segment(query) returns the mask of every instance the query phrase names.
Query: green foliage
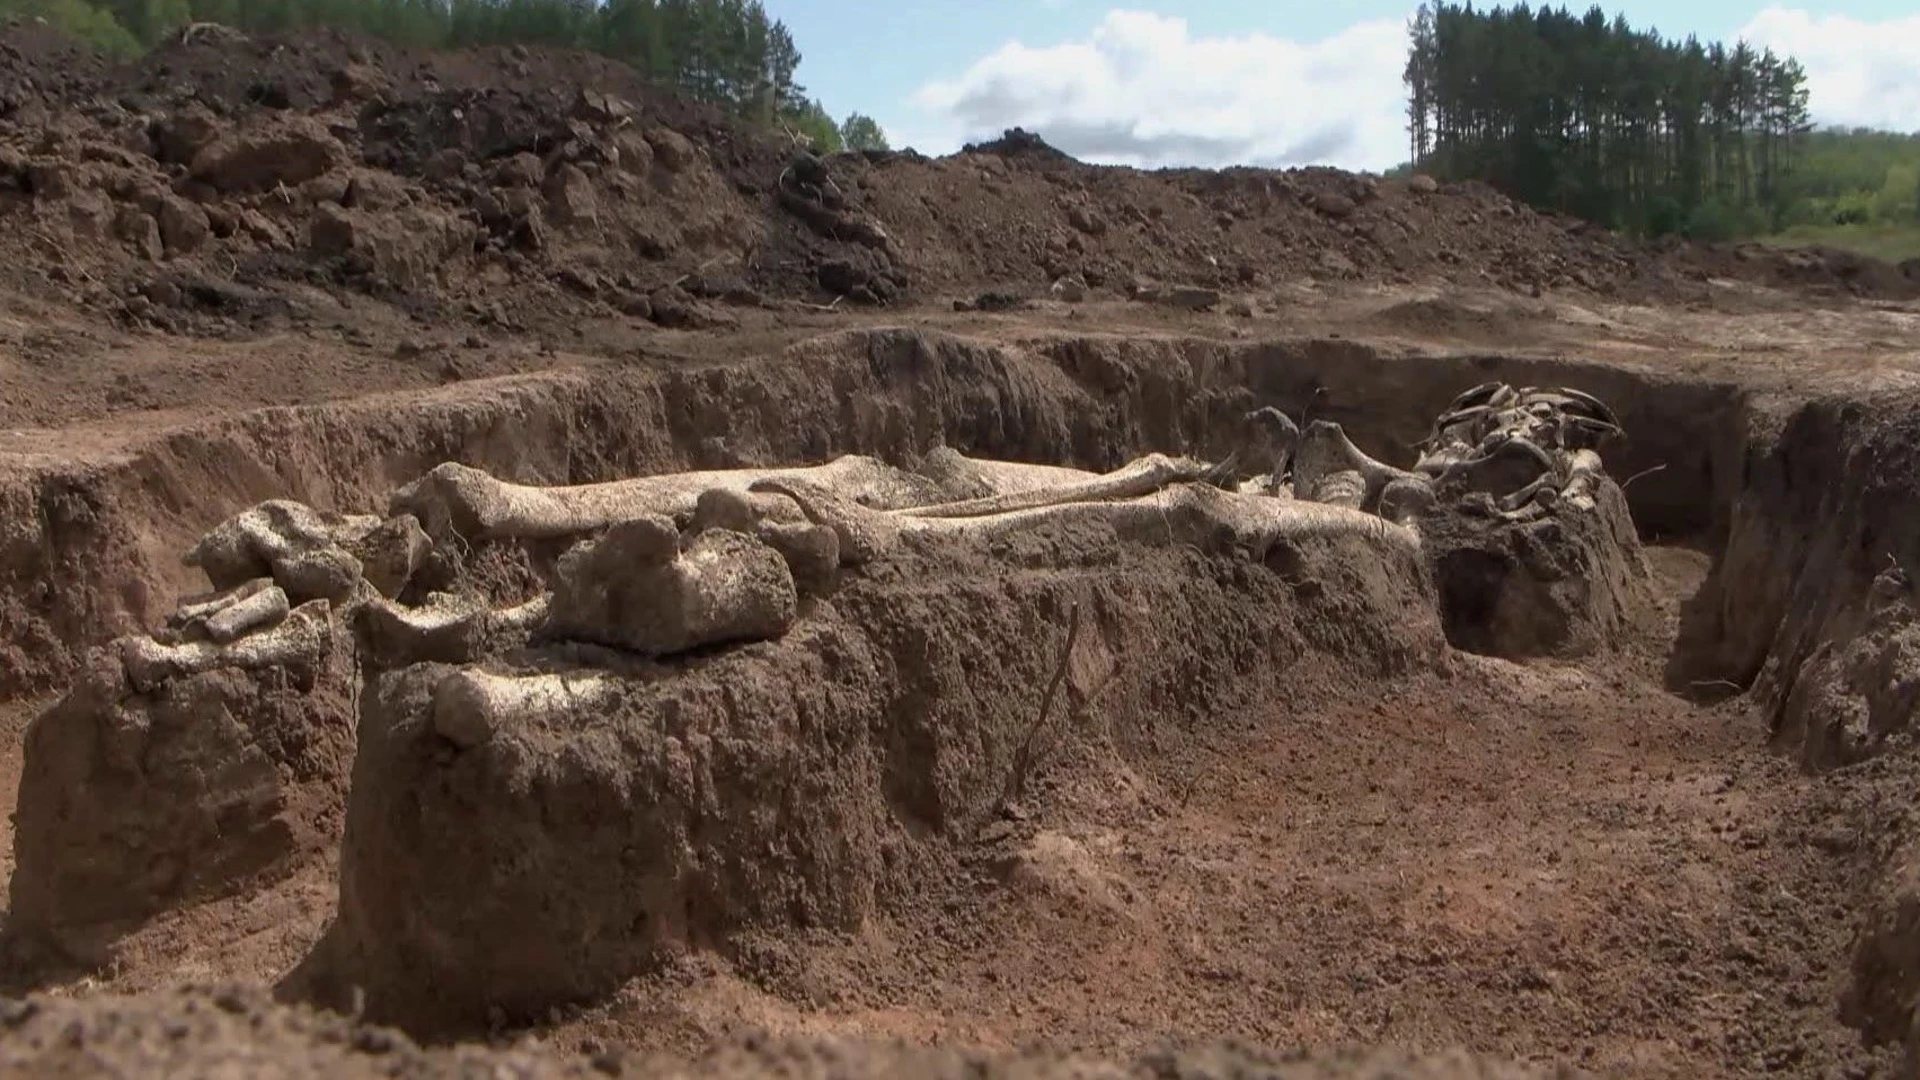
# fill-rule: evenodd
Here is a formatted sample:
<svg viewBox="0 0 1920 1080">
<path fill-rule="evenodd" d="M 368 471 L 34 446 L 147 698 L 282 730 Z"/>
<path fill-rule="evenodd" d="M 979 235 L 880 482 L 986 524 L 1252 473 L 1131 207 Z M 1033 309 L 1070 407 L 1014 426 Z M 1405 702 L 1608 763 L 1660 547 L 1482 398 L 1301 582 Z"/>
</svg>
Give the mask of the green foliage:
<svg viewBox="0 0 1920 1080">
<path fill-rule="evenodd" d="M 842 149 L 842 140 L 839 128 L 821 105 L 814 100 L 808 100 L 784 115 L 783 120 L 793 132 L 804 137 L 815 152 L 824 154 L 837 152 Z"/>
<path fill-rule="evenodd" d="M 1902 223 L 1877 223 L 1846 225 L 1824 224 L 1804 224 L 1791 226 L 1779 233 L 1762 239 L 1763 243 L 1779 246 L 1818 245 L 1848 250 L 1894 262 L 1920 258 L 1920 225 L 1910 221 Z"/>
<path fill-rule="evenodd" d="M 1443 1 L 1417 12 L 1404 76 L 1409 92 L 1409 126 L 1415 167 L 1446 179 L 1481 178 L 1532 204 L 1574 212 L 1613 227 L 1654 235 L 1677 233 L 1701 239 L 1725 240 L 1773 233 L 1834 238 L 1884 251 L 1903 252 L 1907 226 L 1920 224 L 1920 136 L 1858 129 L 1813 129 L 1808 122 L 1804 73 L 1795 61 L 1745 46 L 1668 41 L 1593 8 L 1578 19 L 1564 9 L 1477 8 Z"/>
<path fill-rule="evenodd" d="M 841 141 L 846 149 L 857 151 L 885 151 L 891 149 L 884 131 L 873 118 L 857 112 L 849 115 L 840 128 Z"/>
<path fill-rule="evenodd" d="M 1481 178 L 1532 204 L 1573 212 L 1618 228 L 1719 233 L 1771 218 L 1780 208 L 1808 127 L 1804 72 L 1796 61 L 1746 46 L 1667 41 L 1652 31 L 1641 32 L 1593 7 L 1583 17 L 1549 7 L 1476 8 L 1444 1 L 1417 11 L 1404 77 L 1409 91 L 1409 127 L 1415 164 L 1448 179 Z"/>
<path fill-rule="evenodd" d="M 77 38 L 109 51 L 127 54 L 157 43 L 188 22 L 214 22 L 248 32 L 277 32 L 327 26 L 408 46 L 449 48 L 523 44 L 589 49 L 623 62 L 694 97 L 762 123 L 782 123 L 809 136 L 817 148 L 839 149 L 842 130 L 794 79 L 802 57 L 786 25 L 769 16 L 761 0 L 94 0 L 0 0 L 0 14 L 37 16 Z M 847 122 L 864 139 L 885 137 L 870 119 L 854 115 Z"/>
<path fill-rule="evenodd" d="M 81 0 L 0 0 L 0 18 L 18 18 L 41 19 L 54 29 L 105 52 L 125 55 L 139 52 L 141 42 L 110 14 Z"/>
</svg>

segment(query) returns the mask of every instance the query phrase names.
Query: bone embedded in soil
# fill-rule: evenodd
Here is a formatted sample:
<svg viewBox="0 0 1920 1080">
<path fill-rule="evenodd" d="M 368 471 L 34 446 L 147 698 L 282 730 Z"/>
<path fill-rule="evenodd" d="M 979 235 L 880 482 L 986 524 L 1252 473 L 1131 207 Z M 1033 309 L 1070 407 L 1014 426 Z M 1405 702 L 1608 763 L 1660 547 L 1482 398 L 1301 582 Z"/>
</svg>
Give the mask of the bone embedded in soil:
<svg viewBox="0 0 1920 1080">
<path fill-rule="evenodd" d="M 664 91 L 605 58 L 531 47 L 427 54 L 321 33 L 259 38 L 199 23 L 138 59 L 110 62 L 25 23 L 0 28 L 0 218 L 0 757 L 0 795 L 11 799 L 0 991 L 1 1072 L 600 1075 L 1906 1076 L 1916 1073 L 1914 693 L 1919 276 L 1840 253 L 1636 242 L 1517 204 L 1487 187 L 1311 170 L 1150 171 L 1084 166 L 1022 131 L 949 155 L 815 152 Z"/>
<path fill-rule="evenodd" d="M 189 555 L 221 591 L 184 600 L 160 632 L 117 640 L 27 738 L 10 934 L 68 962 L 121 963 L 180 914 L 310 878 L 316 850 L 338 849 L 338 908 L 276 993 L 440 1040 L 538 1024 L 603 1043 L 634 1043 L 640 1016 L 664 1017 L 663 1031 L 710 1029 L 754 1013 L 793 1030 L 959 1038 L 1004 1028 L 1128 1051 L 1151 1029 L 1324 1046 L 1403 1039 L 1524 1058 L 1563 1021 L 1513 1008 L 1511 994 L 1562 993 L 1630 1019 L 1589 1029 L 1577 1058 L 1592 1064 L 1723 1061 L 1723 1049 L 1653 1054 L 1658 995 L 1680 992 L 1655 943 L 1606 957 L 1618 932 L 1684 909 L 1699 941 L 1745 916 L 1736 881 L 1761 869 L 1720 850 L 1720 835 L 1661 831 L 1702 804 L 1726 752 L 1768 779 L 1769 763 L 1730 726 L 1639 680 L 1605 686 L 1598 668 L 1523 668 L 1513 660 L 1631 661 L 1679 617 L 1634 530 L 1627 499 L 1600 463 L 1621 422 L 1590 394 L 1494 383 L 1458 396 L 1404 470 L 1369 457 L 1334 423 L 1251 409 L 1214 460 L 1151 454 L 1106 473 L 968 457 L 948 447 L 895 464 L 851 454 L 817 466 L 696 471 L 572 487 L 506 484 L 475 469 L 439 467 L 398 489 L 383 520 L 273 500 L 224 520 Z M 459 563 L 517 561 L 549 586 L 541 596 L 493 599 Z M 256 827 L 149 835 L 150 823 L 246 813 Z M 1755 1018 L 1695 1009 L 1683 1023 L 1718 1032 Z M 168 717 L 213 699 L 234 728 Z M 1838 1047 L 1841 1033 L 1792 1014 L 1770 1018 Z M 141 802 L 103 783 L 145 761 Z M 760 988 L 753 1010 L 714 990 L 739 977 Z"/>
</svg>

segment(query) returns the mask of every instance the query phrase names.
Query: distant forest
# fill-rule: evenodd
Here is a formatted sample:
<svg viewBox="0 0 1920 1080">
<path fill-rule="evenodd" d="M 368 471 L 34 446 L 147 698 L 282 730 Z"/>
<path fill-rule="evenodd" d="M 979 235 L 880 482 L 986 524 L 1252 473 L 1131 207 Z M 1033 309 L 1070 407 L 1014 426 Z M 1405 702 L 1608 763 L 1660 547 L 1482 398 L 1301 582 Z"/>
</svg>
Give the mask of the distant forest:
<svg viewBox="0 0 1920 1080">
<path fill-rule="evenodd" d="M 885 149 L 884 133 L 872 119 L 855 113 L 837 124 L 794 78 L 802 57 L 787 27 L 767 14 L 760 0 L 0 0 L 0 16 L 33 16 L 98 47 L 121 54 L 136 54 L 191 22 L 215 22 L 247 32 L 270 32 L 321 27 L 352 31 L 407 46 L 448 47 L 524 44 L 585 48 L 627 63 L 641 72 L 745 118 L 789 128 L 810 138 L 817 150 Z"/>
<path fill-rule="evenodd" d="M 1405 73 L 1413 167 L 1445 179 L 1482 179 L 1531 204 L 1570 212 L 1615 228 L 1653 235 L 1676 233 L 1719 239 L 1776 232 L 1796 226 L 1920 224 L 1920 135 L 1814 129 L 1809 120 L 1805 72 L 1795 60 L 1746 45 L 1667 40 L 1593 7 L 1580 17 L 1563 8 L 1492 7 L 1442 2 L 1422 5 L 1414 19 Z"/>
</svg>

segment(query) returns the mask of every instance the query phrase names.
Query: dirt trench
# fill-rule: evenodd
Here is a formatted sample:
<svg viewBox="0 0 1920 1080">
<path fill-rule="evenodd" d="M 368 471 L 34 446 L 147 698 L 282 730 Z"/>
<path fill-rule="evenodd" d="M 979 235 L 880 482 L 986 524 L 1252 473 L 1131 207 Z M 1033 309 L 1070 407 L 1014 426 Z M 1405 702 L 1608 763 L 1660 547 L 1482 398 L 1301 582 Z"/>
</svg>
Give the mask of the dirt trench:
<svg viewBox="0 0 1920 1080">
<path fill-rule="evenodd" d="M 0 484 L 0 700 L 54 689 L 75 669 L 80 650 L 152 622 L 200 583 L 178 555 L 218 520 L 264 499 L 285 497 L 334 511 L 381 510 L 389 492 L 443 461 L 458 461 L 518 482 L 550 484 L 586 483 L 672 470 L 819 461 L 850 451 L 896 460 L 945 444 L 968 454 L 1108 470 L 1145 451 L 1218 455 L 1244 412 L 1262 405 L 1340 422 L 1363 451 L 1403 465 L 1445 402 L 1474 383 L 1577 384 L 1613 402 L 1633 440 L 1610 457 L 1643 533 L 1687 538 L 1720 532 L 1739 477 L 1745 417 L 1734 388 L 1595 363 L 1490 355 L 1440 355 L 1326 338 L 1243 344 L 1177 338 L 1061 337 L 1014 346 L 910 329 L 877 329 L 810 339 L 771 356 L 690 368 L 617 368 L 482 381 L 450 389 L 356 401 L 260 410 L 213 422 L 82 438 L 96 449 L 63 461 L 51 452 L 76 440 L 72 433 L 29 434 Z"/>
<path fill-rule="evenodd" d="M 291 497 L 338 509 L 379 509 L 390 489 L 447 459 L 531 483 L 575 483 L 676 469 L 819 460 L 850 451 L 902 459 L 944 443 L 969 454 L 1110 468 L 1145 449 L 1213 453 L 1231 420 L 1259 403 L 1339 421 L 1366 452 L 1396 463 L 1458 391 L 1487 380 L 1582 387 L 1610 401 L 1633 440 L 1609 457 L 1643 533 L 1715 552 L 1704 587 L 1687 571 L 1662 573 L 1671 622 L 1601 668 L 1406 661 L 1438 649 L 1430 596 L 1337 557 L 1326 612 L 1300 614 L 1300 567 L 1237 564 L 1223 551 L 1074 563 L 1073 543 L 1011 553 L 1026 569 L 942 592 L 937 565 L 918 581 L 957 606 L 944 623 L 915 589 L 846 597 L 874 657 L 899 679 L 927 657 L 924 623 L 993 626 L 994 678 L 1027 686 L 1043 678 L 1046 658 L 1033 647 L 1072 593 L 1102 598 L 1107 640 L 1173 658 L 1126 676 L 1152 708 L 1078 705 L 1064 758 L 1031 807 L 996 821 L 985 778 L 1005 771 L 1025 713 L 987 701 L 940 730 L 960 747 L 862 742 L 899 724 L 883 710 L 795 756 L 729 758 L 740 776 L 832 776 L 842 792 L 878 783 L 884 798 L 817 803 L 796 786 L 747 839 L 705 836 L 675 883 L 592 889 L 529 863 L 530 905 L 551 909 L 593 894 L 659 899 L 676 942 L 725 947 L 726 976 L 667 991 L 622 981 L 662 939 L 635 911 L 581 910 L 587 923 L 625 914 L 609 958 L 573 963 L 581 923 L 545 952 L 436 957 L 434 933 L 380 961 L 376 944 L 405 939 L 423 862 L 358 863 L 356 892 L 317 955 L 338 1003 L 371 973 L 375 1016 L 469 1031 L 491 1004 L 597 1042 L 697 1046 L 713 1015 L 777 1015 L 789 1031 L 823 1023 L 791 1003 L 839 999 L 877 1030 L 951 1038 L 966 1021 L 1110 1049 L 1135 1047 L 1090 998 L 1055 983 L 1139 955 L 1137 1024 L 1316 1045 L 1397 1041 L 1678 1074 L 1816 1073 L 1823 1059 L 1885 1064 L 1831 1021 L 1835 1000 L 1879 1042 L 1902 1040 L 1915 992 L 1900 961 L 1915 904 L 1891 873 L 1866 901 L 1869 933 L 1847 952 L 1861 890 L 1846 875 L 1877 881 L 1909 851 L 1894 781 L 1813 788 L 1759 755 L 1740 711 L 1704 712 L 1656 689 L 1725 680 L 1780 714 L 1829 652 L 1870 637 L 1877 663 L 1899 670 L 1902 622 L 1869 618 L 1913 538 L 1897 507 L 1911 485 L 1906 401 L 1785 403 L 1725 385 L 1598 363 L 1474 354 L 1436 356 L 1339 339 L 1236 344 L 1173 338 L 1047 337 L 1012 346 L 911 330 L 869 330 L 808 341 L 769 358 L 677 369 L 639 367 L 492 381 L 396 399 L 278 409 L 105 443 L 86 465 L 24 465 L 9 481 L 5 691 L 15 695 L 58 685 L 83 645 L 153 619 L 194 584 L 177 553 L 216 520 L 265 497 Z M 564 757 L 479 764 L 436 814 L 473 800 L 513 808 L 533 778 L 581 766 Z M 443 855 L 456 881 L 491 857 L 362 807 L 373 846 Z M 356 768 L 390 774 L 381 791 L 409 790 L 424 752 L 398 707 Z M 1186 850 L 1234 860 L 1219 831 L 1289 840 L 1225 877 L 1244 913 L 1224 912 L 1197 895 L 1220 870 Z M 777 881 L 727 877 L 728 852 L 784 834 L 799 836 Z M 919 965 L 819 938 L 875 926 L 926 953 Z M 947 700 L 979 665 L 954 647 L 920 697 Z M 496 937 L 516 913 L 467 912 L 450 896 L 444 922 Z M 1706 986 L 1757 980 L 1770 991 L 1734 1008 L 1696 999 Z M 651 713 L 637 707 L 602 733 L 631 757 Z M 891 1027 L 879 1017 L 942 1015 L 919 981 L 962 1000 L 955 1019 Z M 894 786 L 875 754 L 949 786 L 938 796 Z M 615 992 L 624 1006 L 540 1017 L 552 1002 Z M 1289 960 L 1287 935 L 1247 927 L 1251 918 L 1298 922 L 1310 948 Z M 1002 979 L 1051 1002 L 1039 1022 L 1008 1006 Z M 768 668 L 803 702 L 814 657 Z M 1831 703 L 1799 707 L 1800 731 L 1851 721 Z M 714 1005 L 734 978 L 784 1004 Z M 601 856 L 555 844 L 547 866 L 610 866 Z M 1521 883 L 1476 895 L 1462 884 L 1505 873 Z M 567 821 L 566 800 L 512 818 Z M 412 984 L 436 970 L 471 997 Z M 1883 702 L 1877 726 L 1897 736 L 1905 717 Z M 1881 684 L 1826 679 L 1863 698 Z M 1783 905 L 1761 882 L 1806 902 Z"/>
</svg>

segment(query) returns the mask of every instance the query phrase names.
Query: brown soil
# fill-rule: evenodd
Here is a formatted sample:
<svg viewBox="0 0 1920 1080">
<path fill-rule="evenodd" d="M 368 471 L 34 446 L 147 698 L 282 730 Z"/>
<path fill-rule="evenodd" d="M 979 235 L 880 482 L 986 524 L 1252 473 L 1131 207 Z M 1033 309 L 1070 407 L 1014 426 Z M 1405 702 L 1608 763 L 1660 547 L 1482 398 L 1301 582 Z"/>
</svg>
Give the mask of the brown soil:
<svg viewBox="0 0 1920 1080">
<path fill-rule="evenodd" d="M 1298 566 L 1068 537 L 876 567 L 803 621 L 842 651 L 724 654 L 679 681 L 685 723 L 788 722 L 726 759 L 724 791 L 786 794 L 786 817 L 733 821 L 648 864 L 684 917 L 603 954 L 458 955 L 461 1043 L 422 1049 L 398 1033 L 267 999 L 264 988 L 348 941 L 507 936 L 542 903 L 625 896 L 599 821 L 513 803 L 549 759 L 493 761 L 467 778 L 490 801 L 459 830 L 406 840 L 406 814 L 447 811 L 400 741 L 360 744 L 362 838 L 340 847 L 337 772 L 285 872 L 163 898 L 77 968 L 9 933 L 0 974 L 34 1006 L 0 1002 L 0 1073 L 533 1074 L 801 1075 L 1524 1076 L 1532 1069 L 1669 1076 L 1912 1076 L 1920 899 L 1911 718 L 1920 668 L 1919 558 L 1920 285 L 1892 267 L 1833 254 L 1632 244 L 1464 186 L 1430 193 L 1326 170 L 1145 173 L 1084 167 L 1017 136 L 940 161 L 899 154 L 812 161 L 590 58 L 527 49 L 424 56 L 327 36 L 252 42 L 212 33 L 118 66 L 16 25 L 0 39 L 0 798 L 50 782 L 20 775 L 28 721 L 64 694 L 92 645 L 157 622 L 205 581 L 178 560 L 208 527 L 267 497 L 377 513 L 395 488 L 448 459 L 547 485 L 864 453 L 899 461 L 943 444 L 970 454 L 1111 469 L 1148 450 L 1218 454 L 1235 417 L 1260 404 L 1338 421 L 1367 453 L 1402 466 L 1442 405 L 1476 382 L 1577 386 L 1609 401 L 1630 437 L 1606 456 L 1652 565 L 1653 615 L 1611 619 L 1571 650 L 1500 640 L 1523 664 L 1442 648 L 1436 592 L 1334 551 L 1308 604 Z M 1079 698 L 1012 806 L 993 798 L 1052 662 L 1066 596 L 1098 597 L 1108 631 L 1074 662 Z M 555 869 L 547 893 L 460 895 L 513 829 Z M 493 549 L 445 571 L 500 598 L 520 595 L 556 553 Z M 653 706 L 628 701 L 577 745 L 621 736 L 615 782 L 642 776 Z M 398 970 L 338 1002 L 427 1031 L 437 1021 Z M 729 664 L 780 691 L 747 716 L 716 705 Z M 432 854 L 367 877 L 364 839 Z M 739 877 L 773 845 L 788 854 L 781 876 Z M 341 876 L 359 874 L 364 911 L 340 905 Z M 821 657 L 870 658 L 870 684 Z M 1136 693 L 1100 698 L 1091 664 Z"/>
</svg>

